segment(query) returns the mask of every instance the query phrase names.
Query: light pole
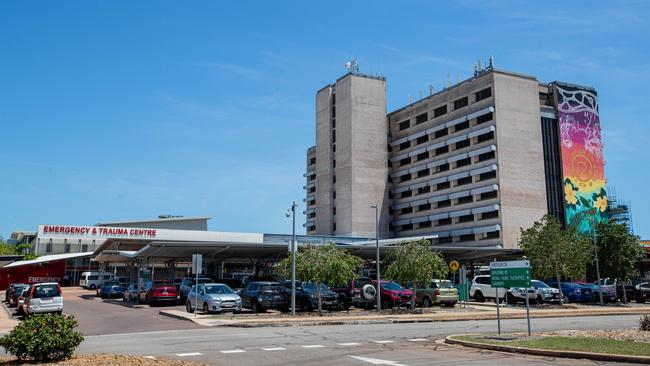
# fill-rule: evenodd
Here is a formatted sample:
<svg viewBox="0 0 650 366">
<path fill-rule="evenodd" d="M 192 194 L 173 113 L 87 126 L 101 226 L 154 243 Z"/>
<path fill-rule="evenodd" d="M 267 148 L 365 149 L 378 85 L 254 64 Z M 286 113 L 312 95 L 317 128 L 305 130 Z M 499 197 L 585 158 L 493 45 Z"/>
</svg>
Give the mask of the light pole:
<svg viewBox="0 0 650 366">
<path fill-rule="evenodd" d="M 379 246 L 378 231 L 379 227 L 378 220 L 378 207 L 376 204 L 369 207 L 375 209 L 375 230 L 376 252 L 376 280 L 377 284 L 376 288 L 377 304 L 377 310 L 380 311 L 381 309 L 380 275 L 380 259 Z"/>
<path fill-rule="evenodd" d="M 296 284 L 295 285 L 296 277 L 296 245 L 295 222 L 295 211 L 297 204 L 293 200 L 292 206 L 287 210 L 286 215 L 287 217 L 292 216 L 292 240 L 291 244 L 292 266 L 292 275 L 291 282 L 292 286 L 291 297 L 291 301 L 292 315 L 295 316 L 296 308 L 296 301 L 295 303 L 296 295 L 296 290 L 295 292 Z"/>
<path fill-rule="evenodd" d="M 604 305 L 601 280 L 599 266 L 598 250 L 597 245 L 595 230 L 596 220 L 595 221 L 596 215 L 596 209 L 590 210 L 591 216 L 590 214 L 591 222 L 591 232 L 594 246 L 595 260 L 597 275 L 599 291 L 599 301 L 601 306 Z"/>
</svg>

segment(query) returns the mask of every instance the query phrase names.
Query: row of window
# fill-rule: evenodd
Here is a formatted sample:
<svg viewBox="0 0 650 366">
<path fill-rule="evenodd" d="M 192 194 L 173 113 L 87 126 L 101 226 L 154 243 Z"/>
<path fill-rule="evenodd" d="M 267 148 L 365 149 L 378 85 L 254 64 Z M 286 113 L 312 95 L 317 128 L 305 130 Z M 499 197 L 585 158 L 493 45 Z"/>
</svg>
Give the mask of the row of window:
<svg viewBox="0 0 650 366">
<path fill-rule="evenodd" d="M 432 139 L 429 134 L 421 136 L 414 140 L 406 141 L 398 145 L 398 151 L 399 151 L 411 148 L 413 146 L 417 146 L 436 139 L 441 138 L 448 135 L 451 128 L 452 133 L 458 132 L 470 128 L 470 126 L 476 126 L 493 120 L 493 112 L 489 112 L 476 118 L 475 122 L 471 123 L 469 120 L 455 125 L 450 127 L 444 128 L 435 132 Z"/>
<path fill-rule="evenodd" d="M 407 231 L 417 229 L 422 229 L 434 227 L 442 227 L 457 224 L 473 222 L 475 221 L 475 214 L 468 214 L 470 215 L 465 215 L 454 218 L 445 218 L 433 221 L 426 221 L 415 224 L 405 224 L 400 226 L 400 231 Z M 488 212 L 484 213 L 481 213 L 478 220 L 486 220 L 491 219 L 498 218 L 498 211 L 496 210 Z"/>
<path fill-rule="evenodd" d="M 426 203 L 413 207 L 414 206 L 401 208 L 399 211 L 400 215 L 410 214 L 414 212 L 422 212 L 431 210 L 434 208 L 438 209 L 443 208 L 452 207 L 452 199 L 447 199 L 436 202 L 436 206 L 433 207 L 432 203 Z M 457 206 L 475 202 L 474 196 L 471 195 L 466 196 L 454 199 L 453 206 Z M 497 190 L 493 191 L 482 193 L 477 197 L 476 202 L 478 202 L 493 199 L 498 197 Z M 391 206 L 389 209 L 389 214 L 393 214 L 394 212 Z"/>
<path fill-rule="evenodd" d="M 396 179 L 400 182 L 404 182 L 436 174 L 442 172 L 448 171 L 452 168 L 448 162 L 435 167 L 429 168 L 425 167 L 417 172 L 405 174 Z M 485 153 L 479 154 L 473 162 L 478 163 L 490 160 L 495 158 L 495 151 L 490 151 Z M 472 164 L 472 157 L 468 157 L 457 161 L 454 164 L 454 169 L 461 168 Z M 428 151 L 417 156 L 415 162 L 429 159 Z"/>
<path fill-rule="evenodd" d="M 438 183 L 434 186 L 430 185 L 429 186 L 421 187 L 416 190 L 407 190 L 399 193 L 399 198 L 403 198 L 412 197 L 414 192 L 417 194 L 425 194 L 431 192 L 434 187 L 436 192 L 437 191 L 445 190 L 451 188 L 451 181 L 444 182 Z M 454 184 L 454 188 L 455 187 L 471 184 L 475 182 L 480 182 L 496 178 L 497 175 L 495 170 L 484 173 L 479 174 L 476 180 L 474 180 L 474 176 L 470 176 L 457 179 Z M 389 191 L 389 198 L 393 199 L 394 195 Z"/>
<path fill-rule="evenodd" d="M 464 96 L 452 102 L 454 111 L 465 107 L 469 105 L 469 96 Z M 490 87 L 489 87 L 475 93 L 475 102 L 477 102 L 492 96 L 492 92 Z M 444 115 L 448 113 L 448 108 L 447 103 L 443 105 L 433 109 L 433 119 Z M 426 112 L 416 116 L 415 121 L 415 125 L 423 123 L 429 120 L 429 114 L 430 113 Z M 411 127 L 411 121 L 412 120 L 408 119 L 398 123 L 398 127 L 399 131 L 405 130 Z"/>
</svg>

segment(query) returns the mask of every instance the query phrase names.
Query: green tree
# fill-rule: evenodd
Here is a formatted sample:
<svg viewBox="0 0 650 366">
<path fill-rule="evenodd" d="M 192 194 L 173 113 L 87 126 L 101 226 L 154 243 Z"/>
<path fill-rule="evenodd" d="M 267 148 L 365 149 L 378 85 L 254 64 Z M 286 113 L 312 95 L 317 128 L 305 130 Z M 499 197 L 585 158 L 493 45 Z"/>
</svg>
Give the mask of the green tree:
<svg viewBox="0 0 650 366">
<path fill-rule="evenodd" d="M 609 221 L 597 223 L 595 227 L 595 235 L 601 276 L 626 281 L 631 279 L 637 269 L 640 262 L 644 255 L 644 251 L 639 242 L 639 237 L 630 233 L 626 224 Z"/>
<path fill-rule="evenodd" d="M 557 219 L 551 215 L 545 215 L 540 221 L 536 221 L 531 228 L 521 230 L 519 245 L 524 251 L 531 264 L 533 275 L 539 278 L 555 278 L 559 284 L 562 277 L 581 277 L 585 276 L 588 264 L 593 261 L 593 248 L 589 239 L 572 225 L 563 230 Z M 560 288 L 561 299 L 563 295 Z"/>
<path fill-rule="evenodd" d="M 415 301 L 418 283 L 428 283 L 434 278 L 441 278 L 446 277 L 448 270 L 447 264 L 438 252 L 433 250 L 428 240 L 406 242 L 390 252 L 387 259 L 390 263 L 386 271 L 386 277 L 401 283 L 405 283 L 409 281 L 413 282 L 413 299 L 411 303 L 411 310 L 415 309 Z"/>
<path fill-rule="evenodd" d="M 23 260 L 28 260 L 35 259 L 39 256 L 31 252 L 32 245 L 26 243 L 22 243 L 15 246 L 15 254 L 22 255 L 23 255 Z"/>
<path fill-rule="evenodd" d="M 356 257 L 341 249 L 332 243 L 322 245 L 303 245 L 299 247 L 296 256 L 296 279 L 303 282 L 311 282 L 315 284 L 317 289 L 318 311 L 322 313 L 322 302 L 320 290 L 321 284 L 333 285 L 343 283 L 355 278 L 363 262 L 360 258 Z M 292 263 L 291 252 L 287 257 L 278 263 L 278 273 L 286 277 L 291 277 L 292 267 Z"/>
<path fill-rule="evenodd" d="M 0 238 L 0 255 L 14 255 L 15 253 L 15 248 L 7 243 L 1 235 Z"/>
</svg>

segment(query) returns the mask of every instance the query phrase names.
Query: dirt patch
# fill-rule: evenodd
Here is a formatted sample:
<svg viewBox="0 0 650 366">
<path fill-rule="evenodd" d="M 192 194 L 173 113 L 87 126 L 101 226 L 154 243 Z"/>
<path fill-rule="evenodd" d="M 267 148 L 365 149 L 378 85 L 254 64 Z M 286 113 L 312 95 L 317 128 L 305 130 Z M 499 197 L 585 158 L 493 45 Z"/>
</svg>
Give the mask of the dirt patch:
<svg viewBox="0 0 650 366">
<path fill-rule="evenodd" d="M 619 329 L 617 330 L 561 330 L 549 332 L 544 332 L 536 333 L 536 335 L 543 336 L 551 335 L 560 336 L 564 336 L 584 338 L 595 338 L 639 342 L 650 343 L 650 331 L 643 331 L 636 329 Z"/>
<path fill-rule="evenodd" d="M 54 363 L 39 363 L 31 361 L 19 361 L 12 357 L 0 357 L 0 365 L 5 365 L 9 366 L 18 365 L 37 365 L 80 366 L 113 366 L 111 365 L 122 366 L 132 365 L 139 366 L 205 366 L 205 364 L 196 362 L 159 358 L 148 358 L 141 356 L 115 355 L 110 354 L 98 354 L 94 355 L 80 355 L 67 360 Z"/>
</svg>

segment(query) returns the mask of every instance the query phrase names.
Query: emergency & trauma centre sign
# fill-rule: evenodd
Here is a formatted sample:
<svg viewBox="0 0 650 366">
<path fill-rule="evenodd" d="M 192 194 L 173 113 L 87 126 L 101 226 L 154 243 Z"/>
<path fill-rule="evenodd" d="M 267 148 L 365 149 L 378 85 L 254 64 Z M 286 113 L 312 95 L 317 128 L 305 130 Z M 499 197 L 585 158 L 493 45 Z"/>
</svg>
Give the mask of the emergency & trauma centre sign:
<svg viewBox="0 0 650 366">
<path fill-rule="evenodd" d="M 153 239 L 157 238 L 157 229 L 136 228 L 114 227 L 79 226 L 42 225 L 39 225 L 39 237 L 73 237 L 97 239 L 115 238 L 130 239 Z"/>
</svg>

